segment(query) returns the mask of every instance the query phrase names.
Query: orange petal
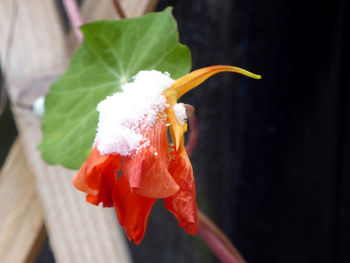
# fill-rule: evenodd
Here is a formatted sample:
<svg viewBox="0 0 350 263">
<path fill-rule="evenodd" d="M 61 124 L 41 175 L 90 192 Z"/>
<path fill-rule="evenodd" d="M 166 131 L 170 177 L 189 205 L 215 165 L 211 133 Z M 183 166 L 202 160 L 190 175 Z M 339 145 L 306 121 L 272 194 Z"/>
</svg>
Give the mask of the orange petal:
<svg viewBox="0 0 350 263">
<path fill-rule="evenodd" d="M 217 65 L 196 70 L 176 80 L 173 84 L 168 90 L 173 90 L 177 92 L 178 98 L 179 98 L 186 93 L 199 85 L 211 76 L 216 74 L 220 72 L 233 72 L 242 74 L 252 78 L 259 79 L 262 77 L 260 76 L 240 68 L 226 65 Z"/>
<path fill-rule="evenodd" d="M 92 194 L 96 194 L 96 191 L 95 191 L 88 186 L 86 182 L 86 175 L 90 173 L 92 169 L 104 162 L 108 157 L 109 156 L 101 156 L 98 151 L 95 147 L 92 152 L 90 154 L 88 158 L 83 164 L 73 179 L 73 183 L 74 187 L 83 192 Z"/>
<path fill-rule="evenodd" d="M 179 189 L 179 187 L 174 180 L 168 171 L 168 153 L 167 130 L 164 120 L 158 120 L 152 128 L 146 135 L 150 142 L 150 145 L 140 150 L 135 157 L 128 157 L 123 159 L 123 172 L 128 180 L 133 192 L 145 197 L 154 198 L 164 198 L 175 194 Z"/>
<path fill-rule="evenodd" d="M 151 210 L 155 201 L 155 199 L 140 196 L 131 192 L 129 184 L 127 179 L 123 174 L 118 180 L 114 187 L 113 194 L 113 198 L 115 207 L 119 222 L 124 228 L 128 236 L 129 240 L 134 240 L 135 244 L 138 245 L 144 237 L 149 216 Z"/>
<path fill-rule="evenodd" d="M 116 171 L 120 170 L 121 157 L 117 155 L 100 155 L 96 147 L 95 147 L 88 158 L 84 163 L 80 169 L 77 174 L 73 179 L 73 184 L 77 189 L 86 193 L 86 200 L 91 203 L 97 205 L 101 202 L 103 202 L 103 206 L 113 206 L 113 202 L 111 196 L 113 186 L 115 178 Z"/>
<path fill-rule="evenodd" d="M 173 107 L 177 102 L 177 93 L 172 90 L 168 90 L 164 92 L 164 95 L 167 99 L 168 108 L 166 109 L 167 119 L 167 120 L 170 124 L 170 129 L 172 140 L 175 146 L 175 149 L 178 150 L 180 145 L 180 143 L 183 138 L 183 136 L 187 129 L 187 124 L 183 125 L 180 124 L 177 119 L 175 113 L 173 109 Z"/>
<path fill-rule="evenodd" d="M 112 193 L 114 185 L 117 179 L 117 174 L 112 166 L 106 166 L 103 170 L 99 169 L 94 173 L 89 174 L 87 178 L 87 184 L 91 183 L 95 185 L 92 188 L 97 190 L 97 194 L 93 195 L 88 193 L 85 200 L 95 205 L 99 205 L 102 201 L 104 207 L 112 207 L 113 205 Z"/>
<path fill-rule="evenodd" d="M 179 226 L 184 228 L 189 234 L 196 235 L 198 231 L 198 223 L 196 197 L 195 184 L 194 180 L 192 167 L 187 155 L 183 149 L 169 165 L 169 170 L 172 175 L 176 181 L 180 185 L 180 189 L 175 195 L 165 199 L 165 206 L 169 211 L 173 213 L 176 218 L 179 222 Z"/>
</svg>

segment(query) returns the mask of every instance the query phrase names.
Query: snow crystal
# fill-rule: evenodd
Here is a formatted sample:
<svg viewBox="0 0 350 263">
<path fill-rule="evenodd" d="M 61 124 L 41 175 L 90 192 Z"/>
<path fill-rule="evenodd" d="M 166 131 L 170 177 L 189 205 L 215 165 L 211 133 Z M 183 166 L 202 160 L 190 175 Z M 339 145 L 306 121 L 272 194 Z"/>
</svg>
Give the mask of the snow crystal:
<svg viewBox="0 0 350 263">
<path fill-rule="evenodd" d="M 173 108 L 177 121 L 182 125 L 184 125 L 185 121 L 187 118 L 186 111 L 185 107 L 183 103 L 178 103 L 174 105 Z"/>
<path fill-rule="evenodd" d="M 170 77 L 169 73 L 163 73 L 153 70 L 151 71 L 141 71 L 133 78 L 133 82 L 127 83 L 122 85 L 123 92 L 118 92 L 100 102 L 97 107 L 99 114 L 99 119 L 95 141 L 101 155 L 108 154 L 119 154 L 123 156 L 128 156 L 132 155 L 140 149 L 149 145 L 149 141 L 143 135 L 155 122 L 159 116 L 159 113 L 164 111 L 167 106 L 166 99 L 161 93 L 171 86 L 175 82 Z"/>
</svg>

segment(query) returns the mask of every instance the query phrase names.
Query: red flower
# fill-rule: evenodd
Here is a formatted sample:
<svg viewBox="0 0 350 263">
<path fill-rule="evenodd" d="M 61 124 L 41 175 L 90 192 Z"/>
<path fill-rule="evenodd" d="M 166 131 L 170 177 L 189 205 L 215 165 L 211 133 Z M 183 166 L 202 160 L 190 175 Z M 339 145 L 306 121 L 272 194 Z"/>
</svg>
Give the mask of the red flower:
<svg viewBox="0 0 350 263">
<path fill-rule="evenodd" d="M 110 207 L 114 206 L 120 223 L 124 228 L 130 240 L 134 240 L 135 244 L 139 244 L 144 236 L 149 215 L 155 200 L 163 198 L 167 209 L 172 212 L 183 228 L 190 234 L 197 234 L 198 225 L 197 208 L 195 197 L 195 186 L 192 167 L 184 147 L 184 134 L 187 129 L 187 123 L 181 124 L 177 119 L 173 107 L 181 96 L 201 83 L 214 74 L 225 71 L 237 72 L 255 78 L 261 78 L 259 76 L 238 68 L 230 66 L 213 66 L 194 71 L 179 79 L 169 88 L 162 93 L 166 97 L 168 107 L 159 115 L 153 126 L 143 132 L 143 136 L 149 140 L 149 145 L 140 149 L 134 156 L 122 156 L 118 154 L 111 154 L 101 155 L 97 147 L 95 147 L 74 178 L 73 183 L 77 189 L 86 193 L 86 200 L 91 203 L 97 205 L 102 202 L 104 207 Z M 169 146 L 167 132 L 168 127 L 165 123 L 170 123 L 170 132 L 174 146 Z"/>
</svg>

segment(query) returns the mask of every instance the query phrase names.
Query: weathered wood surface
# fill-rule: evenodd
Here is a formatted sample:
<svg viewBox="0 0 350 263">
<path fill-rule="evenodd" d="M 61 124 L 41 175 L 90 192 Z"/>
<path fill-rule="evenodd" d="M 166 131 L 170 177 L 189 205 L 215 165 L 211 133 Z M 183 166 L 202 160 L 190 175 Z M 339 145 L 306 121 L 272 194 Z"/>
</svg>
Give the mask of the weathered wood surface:
<svg viewBox="0 0 350 263">
<path fill-rule="evenodd" d="M 116 12 L 113 5 L 112 0 L 99 0 L 98 4 L 93 0 L 85 0 L 82 7 L 83 19 L 85 23 L 98 20 L 102 18 L 105 19 L 119 19 L 120 17 Z M 158 0 L 138 0 L 134 1 L 126 0 L 121 0 L 120 4 L 124 11 L 127 17 L 135 17 L 140 16 L 144 14 L 153 10 L 157 4 Z"/>
<path fill-rule="evenodd" d="M 14 107 L 14 111 L 19 130 L 23 137 L 26 147 L 26 155 L 36 177 L 39 195 L 44 205 L 44 214 L 51 245 L 57 262 L 108 262 L 109 259 L 115 262 L 129 262 L 129 257 L 124 243 L 124 239 L 123 235 L 120 231 L 113 210 L 92 206 L 85 202 L 84 195 L 74 189 L 71 183 L 72 178 L 76 172 L 60 167 L 49 166 L 42 162 L 40 155 L 36 148 L 40 140 L 39 120 L 29 111 Z"/>
<path fill-rule="evenodd" d="M 0 174 L 0 261 L 3 263 L 20 263 L 25 262 L 29 263 L 34 261 L 41 247 L 45 238 L 45 232 L 42 207 L 36 192 L 34 178 L 26 161 L 21 142 L 17 139 L 8 155 Z"/>
<path fill-rule="evenodd" d="M 9 94 L 13 104 L 13 109 L 21 137 L 23 147 L 30 170 L 34 174 L 37 184 L 38 194 L 43 206 L 44 217 L 50 239 L 50 243 L 57 262 L 119 262 L 126 263 L 131 261 L 124 237 L 117 222 L 113 209 L 105 209 L 87 204 L 83 195 L 73 188 L 71 180 L 75 172 L 61 167 L 49 166 L 41 160 L 40 154 L 36 148 L 41 138 L 40 124 L 38 119 L 28 110 L 16 106 L 17 101 L 30 105 L 36 97 L 44 93 L 48 86 L 67 66 L 71 52 L 67 39 L 62 28 L 60 19 L 54 1 L 28 0 L 23 1 L 7 0 L 2 0 L 0 4 L 0 49 L 2 68 L 5 70 Z M 84 1 L 83 16 L 86 21 L 110 18 L 114 17 L 111 13 L 112 8 L 109 0 L 99 1 Z M 154 1 L 121 1 L 126 13 L 130 16 L 136 16 L 145 12 Z"/>
</svg>

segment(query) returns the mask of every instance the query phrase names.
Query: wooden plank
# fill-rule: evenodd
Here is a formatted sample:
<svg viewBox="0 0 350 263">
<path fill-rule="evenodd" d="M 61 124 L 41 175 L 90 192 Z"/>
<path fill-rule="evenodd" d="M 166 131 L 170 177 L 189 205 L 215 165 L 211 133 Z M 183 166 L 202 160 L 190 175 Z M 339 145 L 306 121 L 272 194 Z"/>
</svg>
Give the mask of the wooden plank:
<svg viewBox="0 0 350 263">
<path fill-rule="evenodd" d="M 55 258 L 57 262 L 106 262 L 110 260 L 114 262 L 130 262 L 130 257 L 124 239 L 124 235 L 121 231 L 116 219 L 114 210 L 91 205 L 86 202 L 84 195 L 75 189 L 72 185 L 71 180 L 77 171 L 70 170 L 57 166 L 50 166 L 43 162 L 39 153 L 36 149 L 41 137 L 39 120 L 29 111 L 17 107 L 13 107 L 17 124 L 20 132 L 26 145 L 26 155 L 36 176 L 39 194 L 44 205 L 45 217 L 51 244 Z M 38 83 L 45 83 L 42 81 L 32 83 L 33 86 L 38 86 Z"/>
<path fill-rule="evenodd" d="M 64 70 L 68 62 L 68 59 L 66 51 L 64 34 L 61 28 L 61 24 L 57 15 L 56 8 L 53 1 L 30 1 L 2 0 L 0 4 L 0 53 L 4 54 L 1 58 L 2 67 L 6 74 L 7 84 L 11 87 L 12 82 L 17 82 L 24 79 L 32 79 L 55 72 Z M 17 95 L 18 90 L 10 89 L 12 97 Z"/>
<path fill-rule="evenodd" d="M 105 209 L 87 204 L 83 195 L 72 187 L 71 180 L 76 172 L 59 167 L 50 166 L 43 162 L 36 148 L 41 139 L 40 122 L 30 111 L 13 105 L 13 109 L 28 162 L 33 170 L 37 183 L 38 193 L 43 205 L 45 221 L 54 255 L 57 262 L 130 262 L 131 259 L 113 209 Z M 27 0 L 21 1 L 19 5 L 16 0 L 3 0 L 0 4 L 0 47 L 2 64 L 6 71 L 7 84 L 9 88 L 9 94 L 13 102 L 20 102 L 31 105 L 34 99 L 45 92 L 50 83 L 56 78 L 59 72 L 63 72 L 68 63 L 71 50 L 61 27 L 61 23 L 53 1 Z M 85 1 L 84 8 L 84 18 L 88 21 L 99 19 L 113 18 L 114 14 L 113 8 L 110 8 L 110 1 Z M 138 16 L 150 8 L 148 4 L 155 1 L 123 1 L 128 16 Z"/>
<path fill-rule="evenodd" d="M 43 213 L 41 204 L 35 190 L 35 180 L 26 161 L 22 146 L 18 138 L 12 148 L 0 173 L 0 258 L 2 263 L 11 263 L 34 262 L 35 259 L 46 237 L 43 221 Z"/>
<path fill-rule="evenodd" d="M 20 133 L 27 159 L 34 173 L 37 182 L 38 194 L 43 204 L 45 220 L 50 238 L 50 242 L 57 262 L 130 262 L 130 256 L 113 209 L 104 209 L 87 204 L 83 194 L 72 187 L 71 180 L 76 172 L 59 167 L 50 166 L 43 162 L 36 148 L 41 138 L 40 124 L 38 119 L 28 110 L 13 106 L 15 117 Z M 68 62 L 68 58 L 65 39 L 53 1 L 27 0 L 16 6 L 17 1 L 5 0 L 0 3 L 0 36 L 8 35 L 11 22 L 15 30 L 12 41 L 1 41 L 0 46 L 1 53 L 10 55 L 2 58 L 2 65 L 6 67 L 7 83 L 11 99 L 14 103 L 20 99 L 22 103 L 31 104 L 34 98 L 44 91 L 55 78 L 58 72 L 62 72 Z M 13 12 L 14 8 L 18 9 Z"/>
<path fill-rule="evenodd" d="M 98 20 L 103 19 L 120 19 L 116 12 L 113 5 L 112 0 L 101 0 L 97 1 L 93 0 L 85 0 L 82 9 L 82 13 L 84 22 L 89 22 Z M 159 0 L 140 0 L 136 1 L 124 0 L 120 0 L 120 4 L 124 11 L 127 17 L 136 17 L 144 14 L 145 13 L 153 11 L 157 4 Z"/>
</svg>

